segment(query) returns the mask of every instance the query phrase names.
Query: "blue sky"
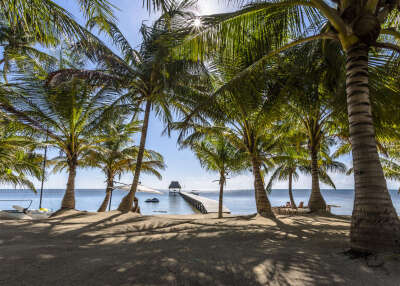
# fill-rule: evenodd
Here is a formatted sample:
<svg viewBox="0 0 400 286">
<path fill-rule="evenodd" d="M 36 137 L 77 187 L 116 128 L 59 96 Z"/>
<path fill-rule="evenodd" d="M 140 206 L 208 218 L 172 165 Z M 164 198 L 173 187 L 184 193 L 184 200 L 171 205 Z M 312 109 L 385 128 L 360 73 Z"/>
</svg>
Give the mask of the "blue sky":
<svg viewBox="0 0 400 286">
<path fill-rule="evenodd" d="M 202 169 L 194 155 L 188 150 L 179 150 L 176 141 L 176 133 L 170 137 L 162 136 L 163 126 L 161 122 L 152 114 L 150 121 L 147 148 L 155 150 L 163 155 L 167 165 L 167 169 L 162 172 L 163 179 L 160 181 L 153 177 L 146 175 L 141 176 L 142 183 L 147 186 L 162 189 L 167 189 L 171 180 L 179 180 L 185 189 L 208 190 L 217 189 L 218 185 L 213 181 L 218 178 L 216 174 L 208 173 Z M 140 26 L 143 21 L 150 21 L 156 18 L 155 14 L 150 15 L 146 10 L 141 7 L 142 0 L 114 0 L 113 2 L 119 9 L 116 14 L 120 28 L 134 47 L 139 44 L 140 40 L 138 31 Z M 105 179 L 103 173 L 99 170 L 88 170 L 79 169 L 77 174 L 76 183 L 76 188 L 97 189 L 104 188 L 105 184 Z M 199 14 L 208 14 L 224 12 L 229 10 L 223 3 L 225 1 L 209 0 L 200 0 L 198 6 Z M 253 185 L 253 180 L 251 174 L 249 173 L 231 178 L 227 184 L 227 189 L 251 189 Z M 67 173 L 52 174 L 45 184 L 45 188 L 65 188 L 67 177 Z M 333 174 L 332 176 L 337 187 L 340 188 L 352 188 L 354 183 L 352 176 L 348 176 Z M 59 0 L 55 1 L 75 15 L 78 20 L 82 23 L 82 19 L 79 15 L 79 8 L 73 0 Z M 311 188 L 311 179 L 302 175 L 293 187 L 298 188 Z M 274 185 L 274 188 L 287 188 L 287 182 L 279 182 Z M 120 181 L 130 183 L 133 175 L 126 175 Z M 389 187 L 395 187 L 395 184 L 390 184 Z M 51 154 L 55 155 L 57 154 L 54 150 Z M 349 158 L 347 158 L 345 163 L 349 163 Z M 39 186 L 38 181 L 35 185 Z M 322 188 L 327 186 L 321 185 Z"/>
</svg>

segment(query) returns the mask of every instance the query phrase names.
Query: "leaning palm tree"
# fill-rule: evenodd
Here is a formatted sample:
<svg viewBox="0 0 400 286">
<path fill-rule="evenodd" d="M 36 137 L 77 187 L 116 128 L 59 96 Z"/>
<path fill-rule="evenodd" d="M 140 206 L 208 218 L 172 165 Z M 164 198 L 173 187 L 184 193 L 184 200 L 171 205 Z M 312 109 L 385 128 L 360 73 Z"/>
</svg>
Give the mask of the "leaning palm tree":
<svg viewBox="0 0 400 286">
<path fill-rule="evenodd" d="M 61 209 L 75 209 L 75 178 L 79 160 L 84 152 L 92 148 L 96 148 L 96 138 L 95 133 L 98 129 L 98 126 L 106 120 L 112 119 L 113 114 L 109 111 L 110 109 L 107 105 L 112 103 L 113 97 L 115 100 L 115 95 L 108 89 L 89 86 L 83 81 L 76 79 L 72 81 L 56 87 L 43 86 L 43 82 L 32 79 L 21 83 L 18 89 L 11 93 L 1 97 L 0 108 L 10 116 L 39 132 L 48 136 L 48 141 L 44 143 L 49 146 L 52 146 L 60 151 L 60 157 L 67 157 L 68 173 L 68 179 L 66 191 L 61 205 Z"/>
<path fill-rule="evenodd" d="M 223 197 L 224 185 L 226 184 L 227 176 L 245 169 L 246 165 L 244 161 L 245 158 L 243 153 L 226 140 L 223 134 L 219 134 L 212 136 L 207 136 L 199 142 L 191 143 L 190 147 L 194 152 L 199 160 L 202 167 L 210 171 L 219 173 L 219 180 L 218 180 L 220 188 L 219 199 L 218 218 L 223 218 Z M 186 145 L 184 141 L 182 145 Z"/>
<path fill-rule="evenodd" d="M 134 172 L 136 165 L 136 160 L 138 151 L 138 147 L 133 144 L 134 142 L 131 136 L 140 131 L 140 122 L 136 120 L 132 120 L 129 124 L 124 124 L 122 119 L 114 123 L 110 123 L 103 127 L 102 132 L 105 137 L 97 149 L 88 150 L 82 157 L 79 165 L 84 166 L 99 168 L 105 173 L 107 185 L 106 190 L 106 195 L 97 212 L 105 212 L 110 201 L 116 177 L 120 177 L 123 173 Z M 142 163 L 142 172 L 151 174 L 160 179 L 162 178 L 158 170 L 166 168 L 162 157 L 159 153 L 149 150 L 145 150 L 144 155 L 144 159 Z"/>
<path fill-rule="evenodd" d="M 102 30 L 107 31 L 115 45 L 119 50 L 122 57 L 116 54 L 98 39 L 93 37 L 86 41 L 82 41 L 77 45 L 77 49 L 82 52 L 93 62 L 98 65 L 99 70 L 86 71 L 78 70 L 61 70 L 51 75 L 48 81 L 56 81 L 72 75 L 94 81 L 127 89 L 128 93 L 120 99 L 130 104 L 144 106 L 143 122 L 140 143 L 136 163 L 136 167 L 130 192 L 123 199 L 118 209 L 124 212 L 131 211 L 140 176 L 147 137 L 150 115 L 152 110 L 166 122 L 172 121 L 172 110 L 179 106 L 178 97 L 173 90 L 182 92 L 190 82 L 195 83 L 197 70 L 205 68 L 196 61 L 189 61 L 175 60 L 171 52 L 172 47 L 178 43 L 187 32 L 185 25 L 194 19 L 193 13 L 184 11 L 191 6 L 193 1 L 184 0 L 178 3 L 171 1 L 164 13 L 152 26 L 142 25 L 140 32 L 143 40 L 138 51 L 134 49 L 115 25 L 108 22 L 106 26 L 102 26 L 96 21 L 92 21 L 89 25 L 95 25 Z"/>
<path fill-rule="evenodd" d="M 202 18 L 204 29 L 187 41 L 187 50 L 194 50 L 196 58 L 206 55 L 212 55 L 214 50 L 221 50 L 229 57 L 234 58 L 238 47 L 245 45 L 250 55 L 261 39 L 271 49 L 246 69 L 235 75 L 231 81 L 238 82 L 263 68 L 271 57 L 300 44 L 321 39 L 339 43 L 343 52 L 347 57 L 347 63 L 345 67 L 348 117 L 353 158 L 355 185 L 355 197 L 351 228 L 351 250 L 364 252 L 400 249 L 400 222 L 388 192 L 386 182 L 378 154 L 369 93 L 369 72 L 375 68 L 377 61 L 369 61 L 370 56 L 379 57 L 384 60 L 397 60 L 400 49 L 399 41 L 400 37 L 397 22 L 399 14 L 399 1 L 395 0 L 391 1 L 337 0 L 329 2 L 325 0 L 313 0 L 305 1 L 285 0 L 265 1 L 246 1 L 247 6 L 236 12 L 204 17 Z M 393 57 L 386 57 L 393 51 Z M 244 1 L 231 1 L 240 3 Z"/>
</svg>

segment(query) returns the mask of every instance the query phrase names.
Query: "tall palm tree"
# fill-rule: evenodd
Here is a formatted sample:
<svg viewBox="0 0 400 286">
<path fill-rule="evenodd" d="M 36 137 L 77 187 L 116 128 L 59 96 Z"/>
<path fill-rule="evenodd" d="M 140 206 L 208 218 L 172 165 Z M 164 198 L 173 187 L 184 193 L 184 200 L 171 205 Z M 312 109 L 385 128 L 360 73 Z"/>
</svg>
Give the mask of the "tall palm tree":
<svg viewBox="0 0 400 286">
<path fill-rule="evenodd" d="M 113 115 L 107 104 L 111 104 L 116 95 L 106 88 L 96 88 L 88 85 L 83 81 L 76 79 L 56 87 L 43 87 L 43 82 L 32 79 L 22 83 L 17 91 L 1 97 L 0 108 L 21 123 L 26 125 L 43 134 L 48 135 L 48 141 L 44 143 L 57 149 L 61 152 L 60 157 L 66 156 L 68 165 L 68 179 L 66 191 L 61 205 L 61 209 L 75 209 L 75 178 L 79 160 L 84 152 L 88 150 L 96 147 L 96 140 L 95 133 L 104 121 L 112 119 Z M 118 114 L 118 110 L 112 110 Z"/>
<path fill-rule="evenodd" d="M 336 54 L 337 50 L 337 46 L 315 42 L 304 44 L 299 47 L 295 47 L 285 53 L 277 59 L 280 67 L 280 71 L 286 75 L 286 83 L 282 94 L 286 95 L 285 102 L 281 107 L 282 113 L 280 120 L 280 124 L 283 130 L 278 131 L 286 134 L 295 132 L 299 144 L 306 140 L 306 145 L 311 159 L 312 179 L 312 190 L 308 206 L 313 211 L 326 211 L 326 203 L 320 191 L 318 164 L 323 147 L 321 144 L 332 141 L 332 136 L 338 124 L 346 120 L 341 116 L 337 116 L 345 112 L 345 102 L 343 85 L 341 82 L 340 72 L 342 67 L 342 57 Z M 310 61 L 310 57 L 314 60 Z"/>
<path fill-rule="evenodd" d="M 134 120 L 127 124 L 123 124 L 123 119 L 116 122 L 108 124 L 102 128 L 102 132 L 105 136 L 104 141 L 99 144 L 100 148 L 88 150 L 82 157 L 79 165 L 99 168 L 105 173 L 107 185 L 106 190 L 106 196 L 97 212 L 104 212 L 109 204 L 111 195 L 114 188 L 114 184 L 116 177 L 120 177 L 123 173 L 130 172 L 134 172 L 136 165 L 136 160 L 138 151 L 138 147 L 134 145 L 131 136 L 140 130 L 140 121 Z M 142 163 L 142 172 L 152 174 L 161 180 L 161 175 L 157 170 L 166 168 L 162 157 L 159 153 L 149 150 L 145 150 L 144 155 L 144 159 Z"/>
<path fill-rule="evenodd" d="M 371 112 L 369 77 L 369 65 L 373 68 L 377 61 L 368 61 L 374 48 L 374 57 L 379 56 L 385 60 L 392 50 L 394 57 L 389 57 L 390 60 L 398 58 L 400 33 L 397 26 L 397 20 L 399 13 L 399 0 L 389 1 L 337 0 L 329 2 L 324 0 L 299 1 L 291 0 L 266 1 L 246 1 L 249 5 L 236 12 L 204 17 L 202 21 L 205 28 L 191 39 L 186 46 L 199 52 L 194 56 L 211 55 L 211 51 L 222 50 L 227 56 L 235 57 L 238 47 L 246 45 L 249 55 L 261 38 L 272 49 L 249 67 L 233 77 L 231 81 L 239 81 L 264 67 L 271 57 L 300 44 L 321 39 L 338 42 L 347 58 L 347 63 L 345 68 L 348 117 L 353 158 L 355 185 L 355 197 L 351 228 L 351 250 L 364 252 L 400 249 L 400 223 L 389 194 L 376 145 L 374 124 Z M 245 30 L 246 36 L 242 35 Z"/>
<path fill-rule="evenodd" d="M 223 217 L 223 197 L 224 185 L 226 184 L 227 176 L 230 174 L 236 173 L 245 169 L 246 165 L 244 162 L 244 154 L 242 153 L 228 141 L 224 137 L 222 133 L 216 136 L 207 136 L 199 142 L 191 143 L 191 148 L 194 152 L 199 160 L 202 167 L 210 171 L 219 173 L 219 184 L 220 188 L 219 197 L 218 219 Z M 184 141 L 182 145 L 186 145 Z"/>
<path fill-rule="evenodd" d="M 95 21 L 89 25 L 95 25 L 103 31 L 107 31 L 116 47 L 120 50 L 121 58 L 99 40 L 93 37 L 87 41 L 83 41 L 76 47 L 85 53 L 88 58 L 99 66 L 100 71 L 62 70 L 52 74 L 49 80 L 52 81 L 73 75 L 95 81 L 114 85 L 128 89 L 128 93 L 120 99 L 135 105 L 144 106 L 143 122 L 139 149 L 133 181 L 130 192 L 123 199 L 118 209 L 124 212 L 131 210 L 140 176 L 147 137 L 150 115 L 152 110 L 166 122 L 171 122 L 173 109 L 177 111 L 176 106 L 180 104 L 177 96 L 172 90 L 182 92 L 190 82 L 196 82 L 197 69 L 204 70 L 203 66 L 196 61 L 175 60 L 170 50 L 187 34 L 186 26 L 188 22 L 193 21 L 194 17 L 192 13 L 185 10 L 191 6 L 193 1 L 185 0 L 178 3 L 173 2 L 169 3 L 168 8 L 152 26 L 142 25 L 140 33 L 143 39 L 139 49 L 135 51 L 116 25 L 107 22 L 107 27 L 101 26 Z"/>
<path fill-rule="evenodd" d="M 257 212 L 264 217 L 274 217 L 274 215 L 264 187 L 264 181 L 262 173 L 262 166 L 271 164 L 270 158 L 279 138 L 270 132 L 269 127 L 272 128 L 272 123 L 277 115 L 274 111 L 276 96 L 280 89 L 280 83 L 278 83 L 271 77 L 266 85 L 260 80 L 260 89 L 253 89 L 246 85 L 238 86 L 224 89 L 224 85 L 229 77 L 229 67 L 225 71 L 222 67 L 214 77 L 214 90 L 223 90 L 223 96 L 219 97 L 211 96 L 206 94 L 202 97 L 197 97 L 196 101 L 187 106 L 187 114 L 185 120 L 174 125 L 175 129 L 180 130 L 179 142 L 184 141 L 188 142 L 197 140 L 207 134 L 223 134 L 224 138 L 239 150 L 245 154 L 247 164 L 252 167 L 252 171 L 254 179 L 255 198 L 256 202 Z M 199 116 L 192 116 L 195 112 Z M 223 122 L 224 126 L 218 123 Z M 216 122 L 215 126 L 212 122 Z"/>
<path fill-rule="evenodd" d="M 250 64 L 253 58 L 248 55 L 244 49 L 234 58 L 227 58 L 222 54 L 216 55 L 210 64 L 212 72 L 212 84 L 210 90 L 205 90 L 193 100 L 181 103 L 185 107 L 184 120 L 173 126 L 181 132 L 178 140 L 182 140 L 188 132 L 194 131 L 189 137 L 197 138 L 203 133 L 224 132 L 224 137 L 233 145 L 245 153 L 248 165 L 252 167 L 257 212 L 264 217 L 274 217 L 271 206 L 266 193 L 262 171 L 262 166 L 271 164 L 270 157 L 279 140 L 279 136 L 274 136 L 271 131 L 273 126 L 273 122 L 279 118 L 279 95 L 284 85 L 285 77 L 280 74 L 278 65 L 273 63 L 256 78 L 250 77 L 238 84 L 231 84 L 231 79 L 237 72 Z M 220 126 L 214 132 L 213 122 L 218 126 L 221 121 L 225 126 L 222 131 Z M 261 46 L 257 51 L 264 50 Z"/>
</svg>

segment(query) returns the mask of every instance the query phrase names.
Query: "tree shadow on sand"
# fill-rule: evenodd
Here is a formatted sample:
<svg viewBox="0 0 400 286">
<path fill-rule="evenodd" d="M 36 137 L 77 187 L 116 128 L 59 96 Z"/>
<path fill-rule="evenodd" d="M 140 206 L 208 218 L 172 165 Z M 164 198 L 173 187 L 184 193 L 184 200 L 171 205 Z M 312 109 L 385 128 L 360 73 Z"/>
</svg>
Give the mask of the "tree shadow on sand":
<svg viewBox="0 0 400 286">
<path fill-rule="evenodd" d="M 169 218 L 161 216 L 124 216 L 119 213 L 113 213 L 85 224 L 81 222 L 85 215 L 77 214 L 44 223 L 1 224 L 0 240 L 9 239 L 7 244 L 0 244 L 0 282 L 9 285 L 20 285 L 23 278 L 23 284 L 41 285 L 45 282 L 57 285 L 396 285 L 394 281 L 400 281 L 400 275 L 390 268 L 400 265 L 396 262 L 378 269 L 368 268 L 362 261 L 349 259 L 340 253 L 348 247 L 349 220 L 341 217 L 323 217 L 309 216 L 287 217 L 281 216 L 274 220 L 261 219 L 253 216 L 237 217 L 228 217 L 221 220 L 200 216 L 193 218 Z M 63 232 L 57 231 L 64 226 L 68 228 Z M 24 238 L 14 238 L 22 234 Z"/>
</svg>

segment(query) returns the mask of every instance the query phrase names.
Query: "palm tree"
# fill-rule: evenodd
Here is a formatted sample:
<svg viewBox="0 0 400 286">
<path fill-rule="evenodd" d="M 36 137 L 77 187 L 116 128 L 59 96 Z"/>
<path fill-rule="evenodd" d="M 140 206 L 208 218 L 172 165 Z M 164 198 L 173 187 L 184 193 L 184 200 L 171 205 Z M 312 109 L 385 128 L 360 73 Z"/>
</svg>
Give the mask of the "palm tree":
<svg viewBox="0 0 400 286">
<path fill-rule="evenodd" d="M 290 146 L 282 145 L 283 148 L 279 148 L 276 157 L 273 158 L 274 164 L 275 169 L 271 176 L 266 188 L 267 192 L 271 192 L 273 183 L 278 180 L 280 181 L 284 180 L 288 180 L 288 188 L 289 196 L 292 208 L 297 208 L 296 203 L 295 203 L 292 190 L 293 180 L 297 180 L 299 177 L 298 171 L 305 173 L 307 166 L 311 165 L 308 159 L 308 153 L 305 147 L 298 146 L 300 147 L 288 145 Z"/>
<path fill-rule="evenodd" d="M 321 42 L 307 43 L 300 47 L 296 47 L 284 54 L 284 63 L 280 65 L 282 72 L 288 73 L 285 89 L 287 96 L 286 103 L 282 107 L 283 114 L 281 121 L 287 130 L 297 130 L 298 135 L 306 140 L 311 160 L 312 190 L 308 206 L 313 211 L 326 211 L 326 203 L 320 191 L 319 180 L 318 162 L 323 150 L 322 144 L 333 140 L 332 136 L 336 130 L 336 125 L 346 119 L 339 116 L 345 112 L 345 98 L 341 96 L 344 92 L 340 83 L 341 57 L 336 55 L 329 55 L 329 49 L 336 53 L 335 46 L 329 45 L 322 46 Z M 313 61 L 309 61 L 309 57 L 313 57 Z M 335 67 L 332 63 L 336 63 Z"/>
<path fill-rule="evenodd" d="M 308 42 L 322 39 L 340 43 L 343 53 L 347 56 L 346 73 L 346 88 L 350 137 L 352 148 L 355 183 L 355 197 L 351 228 L 351 250 L 364 252 L 400 249 L 400 223 L 389 194 L 376 145 L 374 124 L 371 112 L 369 77 L 368 66 L 376 64 L 375 60 L 369 63 L 370 51 L 375 50 L 374 57 L 380 56 L 385 60 L 392 50 L 394 56 L 388 59 L 396 59 L 400 49 L 398 42 L 400 38 L 400 32 L 397 28 L 397 20 L 399 13 L 399 1 L 388 1 L 336 0 L 328 3 L 324 0 L 297 1 L 288 0 L 266 1 L 247 1 L 248 5 L 238 12 L 204 17 L 202 21 L 205 28 L 191 39 L 186 46 L 196 51 L 195 56 L 212 55 L 211 51 L 222 50 L 226 56 L 234 58 L 238 47 L 245 45 L 248 53 L 252 55 L 252 50 L 261 39 L 271 49 L 250 66 L 233 77 L 231 81 L 237 82 L 263 68 L 271 57 L 295 46 Z"/>
<path fill-rule="evenodd" d="M 70 39 L 79 39 L 86 36 L 87 31 L 75 21 L 72 15 L 66 10 L 51 0 L 15 0 L 0 0 L 1 14 L 1 21 L 8 24 L 12 31 L 18 30 L 22 33 L 21 27 L 25 35 L 28 35 L 42 44 L 49 45 L 54 45 L 58 43 L 60 38 L 64 37 Z M 104 21 L 114 21 L 113 9 L 116 8 L 107 0 L 76 0 L 80 7 L 83 15 L 87 20 L 95 18 Z"/>
<path fill-rule="evenodd" d="M 131 211 L 140 175 L 147 137 L 150 115 L 152 110 L 166 122 L 170 122 L 172 118 L 172 110 L 173 106 L 179 105 L 178 97 L 172 90 L 182 92 L 190 82 L 195 82 L 198 68 L 204 69 L 204 67 L 196 61 L 190 61 L 176 60 L 172 57 L 171 50 L 188 32 L 184 28 L 188 21 L 193 21 L 194 17 L 192 13 L 184 11 L 191 6 L 192 1 L 185 0 L 178 3 L 170 2 L 167 11 L 150 27 L 142 24 L 141 30 L 142 42 L 139 49 L 135 51 L 114 23 L 107 23 L 107 27 L 101 26 L 95 20 L 89 25 L 95 25 L 102 30 L 108 31 L 112 41 L 120 51 L 121 57 L 114 53 L 99 40 L 93 37 L 86 41 L 82 41 L 77 47 L 92 61 L 97 64 L 101 70 L 88 71 L 76 70 L 61 70 L 51 75 L 49 81 L 55 81 L 63 76 L 68 77 L 72 75 L 88 79 L 92 81 L 115 85 L 128 89 L 128 93 L 120 99 L 137 106 L 144 105 L 143 123 L 141 132 L 141 136 L 133 181 L 130 192 L 123 199 L 118 209 L 124 212 Z"/>
<path fill-rule="evenodd" d="M 222 218 L 223 195 L 224 187 L 226 183 L 227 177 L 229 174 L 236 173 L 242 170 L 246 167 L 243 154 L 228 141 L 224 137 L 222 133 L 216 136 L 207 136 L 199 142 L 191 143 L 191 148 L 194 152 L 199 160 L 202 167 L 210 171 L 219 173 L 219 184 L 220 188 L 219 197 L 219 203 L 218 218 Z M 182 145 L 186 145 L 184 141 Z"/>
<path fill-rule="evenodd" d="M 193 140 L 206 134 L 223 133 L 225 138 L 238 149 L 245 153 L 247 164 L 252 167 L 252 171 L 254 178 L 254 184 L 257 212 L 264 217 L 274 217 L 265 189 L 262 168 L 272 164 L 270 158 L 280 139 L 271 132 L 275 120 L 279 119 L 279 96 L 285 84 L 286 79 L 279 71 L 279 66 L 272 62 L 268 69 L 263 70 L 257 77 L 250 77 L 238 84 L 232 84 L 231 79 L 238 71 L 249 66 L 253 60 L 244 49 L 239 51 L 235 58 L 224 57 L 223 53 L 216 55 L 210 63 L 212 83 L 211 87 L 198 94 L 194 100 L 183 101 L 184 111 L 184 120 L 174 125 L 181 133 L 178 139 L 180 142 L 189 132 L 193 132 L 188 137 Z M 261 46 L 256 50 L 261 51 L 265 48 Z M 224 128 L 220 127 L 220 122 L 224 122 Z"/>
<path fill-rule="evenodd" d="M 34 152 L 34 151 L 38 144 L 32 137 L 27 134 L 23 134 L 23 128 L 17 124 L 10 122 L 7 120 L 2 119 L 0 122 L 0 163 L 2 167 L 0 170 L 0 183 L 17 185 L 28 188 L 36 192 L 34 185 L 27 176 L 30 176 L 39 179 L 43 176 L 41 169 L 41 165 L 42 157 Z"/>
<path fill-rule="evenodd" d="M 288 186 L 290 202 L 292 207 L 297 208 L 293 196 L 292 188 L 293 180 L 297 180 L 299 177 L 298 171 L 307 175 L 312 174 L 313 169 L 312 162 L 309 157 L 308 149 L 304 145 L 298 144 L 293 145 L 293 138 L 290 138 L 289 141 L 282 140 L 284 145 L 279 149 L 277 151 L 277 155 L 273 158 L 275 170 L 271 176 L 266 190 L 271 192 L 273 183 L 278 180 L 288 180 Z M 336 187 L 329 175 L 327 171 L 345 173 L 346 167 L 343 163 L 333 160 L 329 153 L 329 146 L 326 144 L 322 144 L 324 145 L 319 152 L 320 152 L 319 160 L 317 161 L 318 171 L 318 176 L 319 180 L 335 189 Z"/>
<path fill-rule="evenodd" d="M 104 142 L 100 143 L 100 148 L 88 150 L 82 157 L 82 160 L 79 162 L 81 166 L 86 166 L 100 168 L 106 176 L 107 187 L 106 188 L 106 196 L 97 212 L 105 212 L 111 196 L 114 186 L 115 178 L 120 176 L 124 173 L 135 170 L 138 147 L 134 145 L 131 136 L 140 130 L 140 122 L 136 120 L 132 120 L 129 124 L 124 124 L 122 119 L 113 123 L 107 124 L 101 132 L 105 135 Z M 145 150 L 144 155 L 144 159 L 142 163 L 142 172 L 152 174 L 161 180 L 161 176 L 157 169 L 165 169 L 163 158 L 160 154 L 150 150 Z"/>
<path fill-rule="evenodd" d="M 7 74 L 11 71 L 11 67 L 15 64 L 18 68 L 18 70 L 23 72 L 26 66 L 33 67 L 39 70 L 43 70 L 42 65 L 44 62 L 49 63 L 54 63 L 55 59 L 51 56 L 35 48 L 36 41 L 32 35 L 26 34 L 22 27 L 18 27 L 13 30 L 8 24 L 0 22 L 0 44 L 3 53 L 0 61 L 0 65 L 3 65 L 3 77 L 5 82 L 7 83 Z"/>
<path fill-rule="evenodd" d="M 66 157 L 68 168 L 68 179 L 66 191 L 61 205 L 61 209 L 75 209 L 75 195 L 74 193 L 76 172 L 79 160 L 84 153 L 88 150 L 96 147 L 96 140 L 95 133 L 98 129 L 100 124 L 115 117 L 110 110 L 107 104 L 111 104 L 115 95 L 109 89 L 89 86 L 80 80 L 76 79 L 56 87 L 44 87 L 42 82 L 33 79 L 23 82 L 15 92 L 2 96 L 0 106 L 2 110 L 23 124 L 29 126 L 38 132 L 43 134 L 48 135 L 48 141 L 44 144 L 57 148 L 60 152 L 60 158 Z M 112 112 L 120 113 L 116 109 Z M 57 161 L 57 157 L 53 160 Z"/>
<path fill-rule="evenodd" d="M 42 43 L 49 44 L 54 44 L 58 42 L 59 36 L 64 36 L 69 39 L 79 39 L 84 38 L 87 31 L 77 23 L 69 12 L 51 0 L 0 0 L 0 5 L 2 13 L 1 17 L 3 21 L 8 22 L 11 28 L 19 26 L 22 27 L 27 35 L 32 35 L 37 40 Z M 82 14 L 86 20 L 94 20 L 103 24 L 115 21 L 114 12 L 115 6 L 108 0 L 75 0 L 81 9 Z M 142 3 L 149 11 L 154 10 L 158 10 L 167 11 L 173 2 L 172 0 L 143 0 Z"/>
<path fill-rule="evenodd" d="M 225 67 L 221 65 L 217 68 L 214 77 L 214 90 L 218 91 L 196 97 L 196 101 L 186 105 L 187 115 L 183 121 L 175 124 L 174 128 L 180 131 L 178 142 L 184 141 L 188 142 L 195 141 L 207 134 L 220 134 L 236 148 L 245 154 L 247 164 L 252 167 L 257 212 L 264 217 L 274 217 L 264 186 L 264 179 L 262 173 L 262 166 L 271 164 L 270 157 L 280 138 L 269 131 L 277 115 L 274 111 L 274 107 L 281 84 L 272 77 L 261 77 L 267 81 L 258 81 L 259 85 L 256 89 L 248 85 L 230 87 L 225 85 L 235 65 L 241 60 L 237 58 Z M 214 96 L 221 91 L 221 97 Z M 223 122 L 225 126 L 220 126 L 219 122 Z M 190 132 L 192 133 L 184 138 Z"/>
</svg>

